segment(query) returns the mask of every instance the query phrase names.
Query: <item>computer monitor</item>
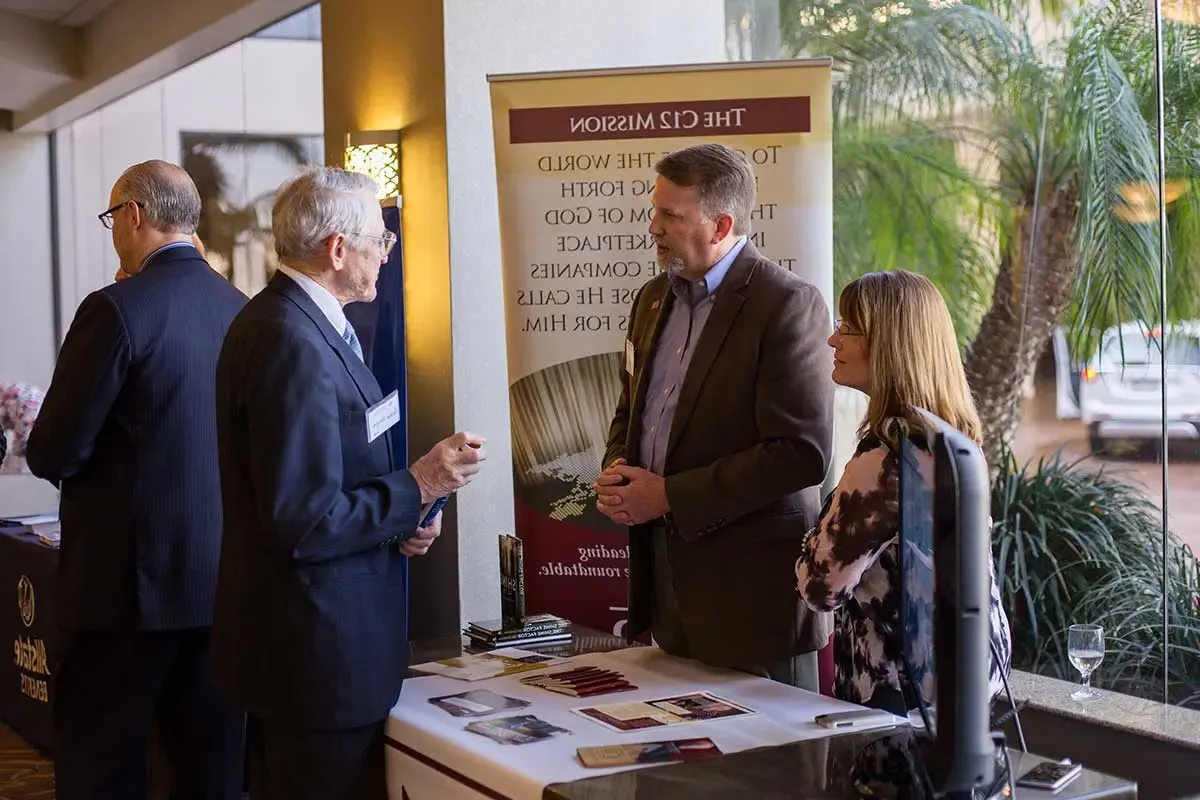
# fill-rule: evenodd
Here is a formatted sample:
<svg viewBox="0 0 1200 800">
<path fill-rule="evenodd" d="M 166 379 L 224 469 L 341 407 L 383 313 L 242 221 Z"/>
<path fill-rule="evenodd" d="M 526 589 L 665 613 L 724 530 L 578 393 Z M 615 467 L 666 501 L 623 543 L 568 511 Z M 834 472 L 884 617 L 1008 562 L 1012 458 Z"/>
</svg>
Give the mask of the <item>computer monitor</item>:
<svg viewBox="0 0 1200 800">
<path fill-rule="evenodd" d="M 956 794 L 989 785 L 995 777 L 995 744 L 991 736 L 989 675 L 990 661 L 989 480 L 986 460 L 977 445 L 968 437 L 925 409 L 915 409 L 925 421 L 924 441 L 917 441 L 920 432 L 901 438 L 899 471 L 901 614 L 906 681 L 925 717 L 930 739 L 927 762 L 933 787 L 939 795 Z M 932 453 L 932 460 L 918 451 Z"/>
</svg>

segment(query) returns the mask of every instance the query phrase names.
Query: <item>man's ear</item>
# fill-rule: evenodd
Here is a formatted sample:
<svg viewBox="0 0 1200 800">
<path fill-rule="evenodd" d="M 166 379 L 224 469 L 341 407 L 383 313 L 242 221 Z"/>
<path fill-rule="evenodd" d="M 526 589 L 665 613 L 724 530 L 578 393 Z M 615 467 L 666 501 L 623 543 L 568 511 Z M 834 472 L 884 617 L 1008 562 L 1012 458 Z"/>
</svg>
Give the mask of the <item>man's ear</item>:
<svg viewBox="0 0 1200 800">
<path fill-rule="evenodd" d="M 347 256 L 348 244 L 345 234 L 341 233 L 336 233 L 329 237 L 325 243 L 326 254 L 335 270 L 339 271 L 343 268 L 345 260 Z"/>
<path fill-rule="evenodd" d="M 130 215 L 131 223 L 131 227 L 136 230 L 140 228 L 146 221 L 142 219 L 142 208 L 137 202 L 129 202 L 126 206 L 126 212 Z"/>
<path fill-rule="evenodd" d="M 716 229 L 712 240 L 712 244 L 717 244 L 724 240 L 726 237 L 731 235 L 734 227 L 734 219 L 731 214 L 723 213 L 718 216 L 716 220 Z"/>
</svg>

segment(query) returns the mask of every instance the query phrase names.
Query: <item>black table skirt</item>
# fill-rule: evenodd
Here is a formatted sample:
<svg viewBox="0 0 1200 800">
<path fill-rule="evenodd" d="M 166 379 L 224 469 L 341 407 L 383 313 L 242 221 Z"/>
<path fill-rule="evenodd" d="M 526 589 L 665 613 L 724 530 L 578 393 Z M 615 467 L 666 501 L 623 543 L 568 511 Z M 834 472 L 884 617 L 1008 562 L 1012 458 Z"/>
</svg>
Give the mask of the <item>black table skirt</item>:
<svg viewBox="0 0 1200 800">
<path fill-rule="evenodd" d="M 53 740 L 51 705 L 57 636 L 56 599 L 56 575 L 58 551 L 40 543 L 37 537 L 0 527 L 0 640 L 10 654 L 0 669 L 0 720 L 35 747 L 49 749 Z"/>
</svg>

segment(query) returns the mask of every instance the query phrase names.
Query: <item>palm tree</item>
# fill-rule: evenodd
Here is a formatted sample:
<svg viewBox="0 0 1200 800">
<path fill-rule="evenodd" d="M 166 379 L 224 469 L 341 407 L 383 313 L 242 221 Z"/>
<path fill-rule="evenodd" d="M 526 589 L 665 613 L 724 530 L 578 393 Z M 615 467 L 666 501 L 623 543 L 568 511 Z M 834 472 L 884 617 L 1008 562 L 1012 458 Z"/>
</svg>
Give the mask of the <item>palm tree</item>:
<svg viewBox="0 0 1200 800">
<path fill-rule="evenodd" d="M 1167 269 L 1169 320 L 1192 314 L 1200 307 L 1196 277 L 1200 261 L 1200 201 L 1187 188 L 1200 171 L 1200 69 L 1200 29 L 1168 24 L 1164 32 L 1166 172 L 1184 188 L 1168 212 L 1168 263 L 1160 264 L 1157 209 L 1156 84 L 1153 31 L 1147 6 L 1134 0 L 1115 0 L 1072 7 L 1050 4 L 1063 23 L 1038 42 L 1028 25 L 1028 8 L 1010 3 L 969 5 L 950 0 L 780 0 L 784 42 L 795 54 L 828 56 L 834 61 L 835 277 L 839 285 L 864 271 L 908 267 L 931 277 L 949 298 L 964 345 L 966 370 L 984 423 L 985 451 L 993 463 L 1020 423 L 1022 389 L 1058 325 L 1067 325 L 1075 353 L 1092 354 L 1103 331 L 1119 321 L 1138 321 L 1148 329 L 1161 324 L 1159 269 Z"/>
<path fill-rule="evenodd" d="M 222 154 L 246 155 L 266 152 L 281 155 L 285 162 L 301 167 L 309 163 L 309 157 L 300 137 L 263 134 L 184 133 L 183 138 L 183 166 L 195 183 L 201 196 L 202 212 L 198 233 L 209 252 L 228 278 L 232 279 L 234 251 L 240 241 L 249 236 L 270 237 L 269 222 L 265 226 L 261 220 L 261 209 L 270 207 L 275 192 L 252 198 L 243 206 L 230 201 L 230 179 L 222 168 L 218 157 Z"/>
</svg>

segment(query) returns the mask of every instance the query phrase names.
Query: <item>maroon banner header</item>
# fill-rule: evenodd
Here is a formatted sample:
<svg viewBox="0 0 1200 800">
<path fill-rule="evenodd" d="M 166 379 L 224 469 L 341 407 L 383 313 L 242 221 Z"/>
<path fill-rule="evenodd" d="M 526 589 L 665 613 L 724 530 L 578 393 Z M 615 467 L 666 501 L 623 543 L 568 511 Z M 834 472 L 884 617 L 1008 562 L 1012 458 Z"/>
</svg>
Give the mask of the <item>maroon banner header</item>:
<svg viewBox="0 0 1200 800">
<path fill-rule="evenodd" d="M 740 134 L 808 133 L 811 129 L 810 96 L 726 100 L 704 100 L 676 102 L 513 109 L 509 111 L 510 142 L 514 144 L 681 137 Z"/>
</svg>

